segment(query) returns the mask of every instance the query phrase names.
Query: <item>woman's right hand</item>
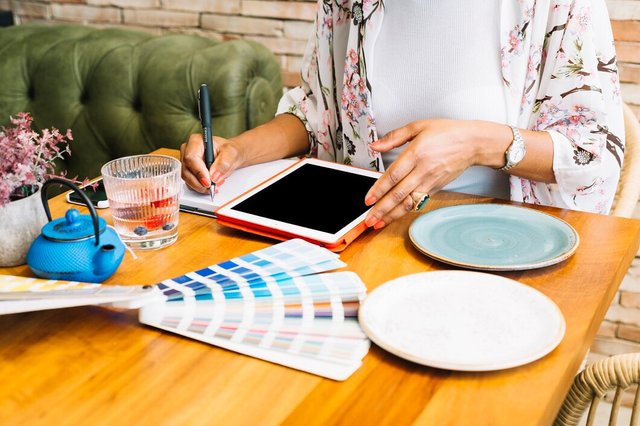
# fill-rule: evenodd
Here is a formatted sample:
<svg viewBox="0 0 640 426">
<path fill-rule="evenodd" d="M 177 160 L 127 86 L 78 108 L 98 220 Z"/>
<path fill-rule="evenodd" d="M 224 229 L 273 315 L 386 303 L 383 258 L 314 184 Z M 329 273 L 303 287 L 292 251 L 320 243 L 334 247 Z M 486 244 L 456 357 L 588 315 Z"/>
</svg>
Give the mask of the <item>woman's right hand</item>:
<svg viewBox="0 0 640 426">
<path fill-rule="evenodd" d="M 257 127 L 246 131 L 230 139 L 214 137 L 215 161 L 208 171 L 204 161 L 204 144 L 202 134 L 192 134 L 186 143 L 182 144 L 180 148 L 182 167 L 182 178 L 191 189 L 206 194 L 212 182 L 219 186 L 236 169 L 254 164 L 301 155 L 309 151 L 309 141 L 307 131 L 300 119 L 291 114 L 280 114 L 270 121 Z"/>
<path fill-rule="evenodd" d="M 214 137 L 214 142 L 215 160 L 210 169 L 211 170 L 207 170 L 204 160 L 204 146 L 202 134 L 191 134 L 187 142 L 180 145 L 180 159 L 182 163 L 182 178 L 189 187 L 194 190 L 203 193 L 207 193 L 212 182 L 218 185 L 222 184 L 227 177 L 235 170 L 241 167 L 244 161 L 243 151 L 238 143 L 232 139 L 226 139 L 218 137 Z"/>
</svg>

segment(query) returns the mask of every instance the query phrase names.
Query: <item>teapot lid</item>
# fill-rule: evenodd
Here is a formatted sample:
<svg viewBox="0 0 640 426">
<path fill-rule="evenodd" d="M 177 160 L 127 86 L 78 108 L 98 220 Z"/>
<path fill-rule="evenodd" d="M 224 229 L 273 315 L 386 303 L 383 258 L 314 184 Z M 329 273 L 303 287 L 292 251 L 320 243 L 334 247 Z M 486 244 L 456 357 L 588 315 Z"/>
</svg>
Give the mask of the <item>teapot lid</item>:
<svg viewBox="0 0 640 426">
<path fill-rule="evenodd" d="M 95 236 L 95 232 L 91 215 L 81 215 L 77 209 L 72 208 L 67 211 L 64 217 L 56 219 L 46 224 L 42 230 L 42 235 L 49 240 L 58 241 L 69 241 L 80 240 L 90 238 Z M 106 222 L 103 218 L 98 217 L 99 232 L 101 235 L 106 228 Z"/>
</svg>

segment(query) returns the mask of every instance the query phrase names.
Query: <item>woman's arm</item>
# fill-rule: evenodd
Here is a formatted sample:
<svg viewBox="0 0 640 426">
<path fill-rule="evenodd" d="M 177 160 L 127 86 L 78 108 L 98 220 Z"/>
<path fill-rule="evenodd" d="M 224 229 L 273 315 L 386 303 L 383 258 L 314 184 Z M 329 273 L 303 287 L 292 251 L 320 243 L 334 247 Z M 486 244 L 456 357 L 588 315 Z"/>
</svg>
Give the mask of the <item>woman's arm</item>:
<svg viewBox="0 0 640 426">
<path fill-rule="evenodd" d="M 467 131 L 466 139 L 475 147 L 476 159 L 473 165 L 482 165 L 491 167 L 496 169 L 504 166 L 506 161 L 505 156 L 506 151 L 513 141 L 513 133 L 509 126 L 497 123 L 485 121 L 470 121 L 463 124 Z M 542 131 L 535 131 L 519 129 L 525 143 L 526 154 L 522 160 L 507 172 L 520 177 L 546 183 L 555 183 L 555 176 L 553 170 L 553 142 L 549 133 Z"/>
</svg>

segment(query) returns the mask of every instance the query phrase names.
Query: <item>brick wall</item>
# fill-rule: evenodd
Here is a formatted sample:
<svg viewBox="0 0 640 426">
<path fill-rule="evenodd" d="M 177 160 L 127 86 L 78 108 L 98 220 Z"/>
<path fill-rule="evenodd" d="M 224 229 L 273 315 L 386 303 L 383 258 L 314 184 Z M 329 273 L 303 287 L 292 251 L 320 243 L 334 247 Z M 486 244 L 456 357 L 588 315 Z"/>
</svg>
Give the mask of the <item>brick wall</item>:
<svg viewBox="0 0 640 426">
<path fill-rule="evenodd" d="M 619 65 L 622 87 L 622 93 L 624 98 L 631 106 L 640 118 L 640 0 L 608 0 L 607 3 L 611 19 Z"/>
<path fill-rule="evenodd" d="M 89 24 L 97 26 L 123 26 L 158 34 L 169 32 L 193 33 L 220 40 L 243 38 L 259 41 L 271 49 L 278 57 L 282 66 L 284 81 L 287 86 L 295 86 L 299 81 L 299 68 L 307 37 L 312 30 L 316 0 L 0 0 L 0 10 L 12 10 L 18 22 L 69 22 Z M 623 283 L 592 348 L 592 358 L 621 352 L 640 351 L 640 259 L 636 260 Z M 607 0 L 616 42 L 624 98 L 640 117 L 640 0 Z"/>
<path fill-rule="evenodd" d="M 157 34 L 169 32 L 193 33 L 220 40 L 239 38 L 246 38 L 258 41 L 270 48 L 280 59 L 285 85 L 294 87 L 299 81 L 299 69 L 307 38 L 312 30 L 316 0 L 0 0 L 0 10 L 13 10 L 17 23 L 38 21 L 83 23 L 98 26 L 124 26 Z M 640 117 L 640 0 L 607 0 L 616 41 L 625 98 Z"/>
</svg>

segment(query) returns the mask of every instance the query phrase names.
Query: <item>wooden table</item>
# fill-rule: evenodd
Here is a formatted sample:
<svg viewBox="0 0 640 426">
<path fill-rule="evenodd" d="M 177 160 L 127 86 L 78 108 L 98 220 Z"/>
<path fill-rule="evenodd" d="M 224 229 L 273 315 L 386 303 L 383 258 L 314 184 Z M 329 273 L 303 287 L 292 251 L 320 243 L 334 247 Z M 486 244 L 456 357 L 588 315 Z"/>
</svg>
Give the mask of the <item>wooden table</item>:
<svg viewBox="0 0 640 426">
<path fill-rule="evenodd" d="M 549 424 L 553 420 L 640 242 L 640 221 L 542 207 L 538 209 L 564 219 L 578 230 L 582 242 L 574 256 L 557 265 L 537 270 L 499 274 L 534 287 L 552 298 L 562 311 L 568 327 L 563 342 L 549 355 L 528 365 L 498 372 L 466 373 L 433 369 L 404 361 L 373 345 L 361 368 L 345 382 L 336 382 L 232 352 L 138 324 L 136 312 L 89 307 L 0 316 L 0 424 L 166 424 L 411 424 Z M 139 253 L 136 261 L 129 254 L 108 284 L 130 284 L 153 283 L 265 247 L 274 241 L 219 226 L 209 218 L 181 213 L 178 240 L 171 248 Z M 408 242 L 407 229 L 417 215 L 411 214 L 379 231 L 367 231 L 340 255 L 350 270 L 357 272 L 370 290 L 391 279 L 416 272 L 453 268 L 423 256 Z M 452 193 L 439 193 L 429 203 L 427 210 L 450 205 L 494 200 Z M 70 207 L 59 197 L 52 201 L 53 217 L 60 217 Z M 22 267 L 0 269 L 1 274 L 29 275 L 29 269 Z M 100 213 L 110 222 L 108 210 Z"/>
</svg>

